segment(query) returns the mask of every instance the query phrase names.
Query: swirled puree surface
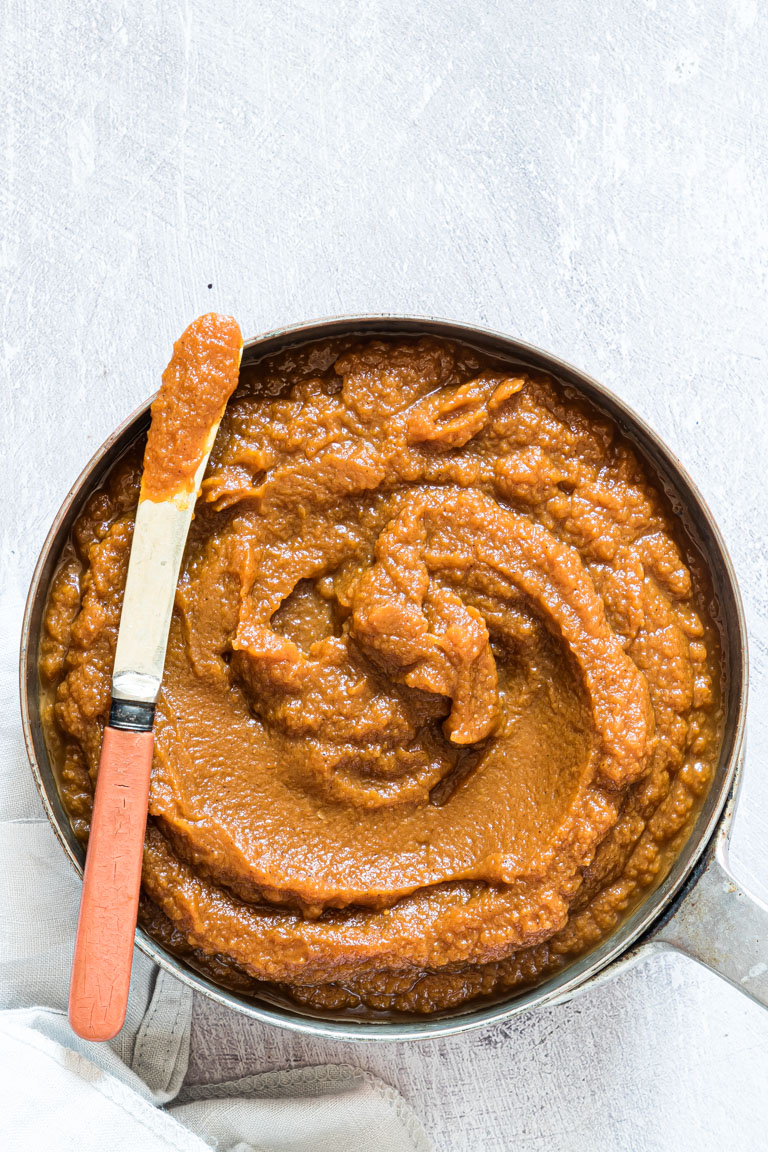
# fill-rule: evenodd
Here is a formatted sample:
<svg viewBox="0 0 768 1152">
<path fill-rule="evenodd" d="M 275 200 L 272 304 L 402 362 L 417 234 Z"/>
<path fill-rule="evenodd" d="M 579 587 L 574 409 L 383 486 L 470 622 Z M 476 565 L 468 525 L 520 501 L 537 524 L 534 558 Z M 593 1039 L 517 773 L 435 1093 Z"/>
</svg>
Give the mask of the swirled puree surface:
<svg viewBox="0 0 768 1152">
<path fill-rule="evenodd" d="M 661 879 L 689 832 L 693 815 L 711 780 L 720 740 L 718 646 L 702 564 L 647 469 L 611 421 L 545 375 L 488 361 L 470 348 L 426 338 L 324 342 L 292 350 L 245 370 L 224 417 L 193 522 L 178 590 L 159 705 L 145 857 L 143 919 L 149 930 L 220 980 L 244 991 L 276 990 L 315 1007 L 429 1012 L 535 981 L 609 934 L 641 894 Z M 50 595 L 41 670 L 51 695 L 46 729 L 60 769 L 62 795 L 79 836 L 86 838 L 140 478 L 139 452 L 121 462 L 81 515 Z"/>
</svg>

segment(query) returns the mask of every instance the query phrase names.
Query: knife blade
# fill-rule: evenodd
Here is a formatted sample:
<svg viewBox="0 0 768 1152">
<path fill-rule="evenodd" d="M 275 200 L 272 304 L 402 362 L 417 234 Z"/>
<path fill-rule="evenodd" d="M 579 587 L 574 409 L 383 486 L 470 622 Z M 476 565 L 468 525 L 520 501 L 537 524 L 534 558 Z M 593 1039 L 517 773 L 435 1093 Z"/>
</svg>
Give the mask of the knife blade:
<svg viewBox="0 0 768 1152">
<path fill-rule="evenodd" d="M 219 426 L 220 417 L 212 427 L 191 486 L 159 502 L 146 497 L 143 490 L 137 510 L 112 677 L 112 703 L 119 701 L 154 705 L 160 690 L 168 637 L 179 571 L 198 492 L 207 466 L 209 454 Z"/>
</svg>

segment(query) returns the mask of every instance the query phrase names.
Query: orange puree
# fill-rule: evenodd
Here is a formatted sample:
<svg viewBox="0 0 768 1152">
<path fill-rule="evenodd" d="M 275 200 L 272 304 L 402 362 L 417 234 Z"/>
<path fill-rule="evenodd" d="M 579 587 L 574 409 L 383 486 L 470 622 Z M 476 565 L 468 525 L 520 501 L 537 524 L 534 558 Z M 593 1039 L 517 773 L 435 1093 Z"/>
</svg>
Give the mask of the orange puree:
<svg viewBox="0 0 768 1152">
<path fill-rule="evenodd" d="M 719 651 L 702 566 L 678 519 L 633 449 L 608 419 L 543 374 L 490 360 L 464 346 L 424 338 L 322 342 L 285 352 L 244 371 L 224 417 L 196 510 L 178 587 L 160 699 L 144 868 L 144 921 L 161 939 L 224 982 L 254 992 L 268 984 L 313 1007 L 430 1012 L 537 980 L 612 931 L 628 908 L 666 873 L 711 780 L 720 742 Z M 82 514 L 50 598 L 42 672 L 56 693 L 47 731 L 62 765 L 62 794 L 79 834 L 87 835 L 90 800 L 110 698 L 110 674 L 140 475 L 137 458 L 123 461 Z M 234 322 L 204 317 L 176 345 L 169 398 L 153 409 L 144 491 L 156 499 L 190 478 L 200 453 L 199 432 L 228 397 L 240 335 Z M 191 340 L 206 342 L 210 385 L 203 407 L 192 410 L 185 364 Z M 179 406 L 187 412 L 183 437 L 172 438 Z"/>
</svg>

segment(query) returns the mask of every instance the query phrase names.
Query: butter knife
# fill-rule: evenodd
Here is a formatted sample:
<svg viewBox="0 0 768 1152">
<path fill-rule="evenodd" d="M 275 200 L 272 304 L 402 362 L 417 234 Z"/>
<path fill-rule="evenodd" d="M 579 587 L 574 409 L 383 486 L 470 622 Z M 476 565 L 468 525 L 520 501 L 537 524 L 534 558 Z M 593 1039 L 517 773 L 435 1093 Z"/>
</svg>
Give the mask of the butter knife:
<svg viewBox="0 0 768 1152">
<path fill-rule="evenodd" d="M 153 406 L 113 667 L 111 710 L 103 738 L 89 837 L 69 995 L 69 1020 L 74 1031 L 85 1040 L 109 1040 L 121 1030 L 126 1014 L 137 915 L 152 760 L 154 709 L 160 690 L 178 576 L 195 505 L 210 454 L 227 401 L 237 385 L 242 348 L 240 329 L 232 318 L 209 313 L 192 322 L 176 345 Z"/>
</svg>

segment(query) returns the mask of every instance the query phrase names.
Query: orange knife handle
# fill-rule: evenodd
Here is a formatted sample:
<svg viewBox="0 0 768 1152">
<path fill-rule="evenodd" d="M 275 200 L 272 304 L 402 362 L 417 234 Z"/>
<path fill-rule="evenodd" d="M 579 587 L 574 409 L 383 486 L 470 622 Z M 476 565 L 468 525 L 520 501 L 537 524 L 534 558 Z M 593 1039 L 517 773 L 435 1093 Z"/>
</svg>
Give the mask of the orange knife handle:
<svg viewBox="0 0 768 1152">
<path fill-rule="evenodd" d="M 153 746 L 153 731 L 127 731 L 105 727 L 87 853 L 69 995 L 69 1019 L 74 1032 L 84 1039 L 101 1041 L 113 1038 L 123 1026 L 127 1006 L 139 896 Z"/>
</svg>

